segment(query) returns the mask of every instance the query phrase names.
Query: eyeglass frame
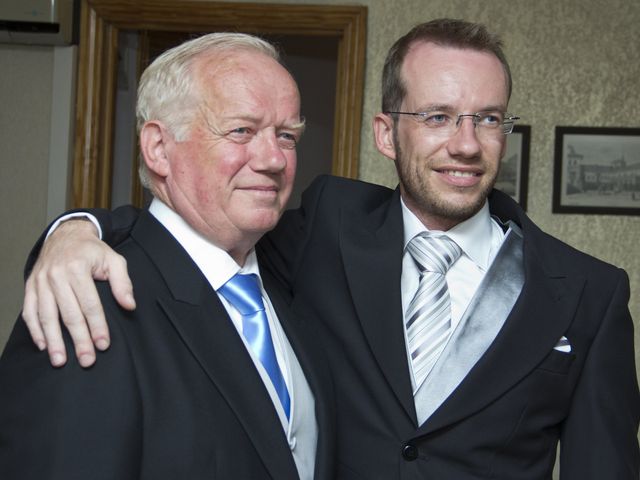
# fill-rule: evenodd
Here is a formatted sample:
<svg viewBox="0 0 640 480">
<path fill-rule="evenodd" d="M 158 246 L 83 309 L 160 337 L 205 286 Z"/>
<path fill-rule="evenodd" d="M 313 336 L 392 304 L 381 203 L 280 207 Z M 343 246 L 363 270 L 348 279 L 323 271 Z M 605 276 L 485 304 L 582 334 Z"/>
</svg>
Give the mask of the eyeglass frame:
<svg viewBox="0 0 640 480">
<path fill-rule="evenodd" d="M 479 122 L 482 118 L 482 114 L 501 113 L 504 117 L 501 124 L 502 126 L 502 132 L 505 136 L 511 134 L 515 125 L 515 121 L 519 120 L 522 117 L 505 112 L 501 112 L 488 110 L 486 111 L 481 111 L 474 113 L 462 113 L 456 114 L 456 120 L 455 124 L 456 130 L 459 129 L 461 123 L 464 117 L 471 117 L 475 129 L 478 126 Z M 435 111 L 417 112 L 410 112 L 390 111 L 382 112 L 387 115 L 408 115 L 421 117 L 425 120 L 427 115 L 441 111 L 439 110 L 433 110 Z"/>
</svg>

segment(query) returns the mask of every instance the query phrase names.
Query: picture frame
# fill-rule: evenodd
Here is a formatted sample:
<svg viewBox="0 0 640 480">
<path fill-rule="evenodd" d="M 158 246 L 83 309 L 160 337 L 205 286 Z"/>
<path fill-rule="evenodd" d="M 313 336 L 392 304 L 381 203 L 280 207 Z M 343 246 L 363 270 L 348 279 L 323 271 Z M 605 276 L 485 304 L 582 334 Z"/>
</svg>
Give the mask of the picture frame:
<svg viewBox="0 0 640 480">
<path fill-rule="evenodd" d="M 610 214 L 617 215 L 640 215 L 640 128 L 583 127 L 557 126 L 555 132 L 554 176 L 552 213 Z"/>
<path fill-rule="evenodd" d="M 528 182 L 529 168 L 529 162 L 531 127 L 528 125 L 515 125 L 512 133 L 507 136 L 507 144 L 505 154 L 502 159 L 500 171 L 495 186 L 495 188 L 511 196 L 525 211 L 527 207 Z"/>
</svg>

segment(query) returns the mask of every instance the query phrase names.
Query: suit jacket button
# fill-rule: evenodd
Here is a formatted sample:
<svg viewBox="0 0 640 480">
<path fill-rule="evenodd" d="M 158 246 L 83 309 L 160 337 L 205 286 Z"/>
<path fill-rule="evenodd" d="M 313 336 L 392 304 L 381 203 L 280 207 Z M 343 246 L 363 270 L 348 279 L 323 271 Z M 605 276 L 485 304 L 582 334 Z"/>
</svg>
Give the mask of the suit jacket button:
<svg viewBox="0 0 640 480">
<path fill-rule="evenodd" d="M 402 455 L 405 460 L 409 461 L 413 461 L 417 459 L 418 457 L 418 448 L 411 444 L 407 444 L 403 447 L 402 451 Z"/>
</svg>

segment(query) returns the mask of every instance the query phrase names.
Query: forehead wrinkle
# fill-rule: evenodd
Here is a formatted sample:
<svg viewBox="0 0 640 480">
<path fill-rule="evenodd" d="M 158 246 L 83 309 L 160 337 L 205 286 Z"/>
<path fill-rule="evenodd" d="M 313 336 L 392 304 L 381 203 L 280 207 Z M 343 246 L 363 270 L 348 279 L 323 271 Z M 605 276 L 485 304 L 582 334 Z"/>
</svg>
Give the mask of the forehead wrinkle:
<svg viewBox="0 0 640 480">
<path fill-rule="evenodd" d="M 218 94 L 217 90 L 221 82 L 218 82 L 216 86 L 200 96 L 199 109 L 205 121 L 209 124 L 215 121 L 217 124 L 226 123 L 239 120 L 255 124 L 259 122 L 259 115 L 254 112 L 255 106 L 250 99 L 253 95 L 251 91 L 247 89 L 247 98 L 232 97 Z"/>
<path fill-rule="evenodd" d="M 221 122 L 245 122 L 255 125 L 273 125 L 278 128 L 282 128 L 297 129 L 303 127 L 305 123 L 300 117 L 299 112 L 295 118 L 286 118 L 274 123 L 276 115 L 279 115 L 277 105 L 272 105 L 279 102 L 271 95 L 266 101 L 263 97 L 263 92 L 254 92 L 252 88 L 248 85 L 243 97 L 226 98 L 223 102 L 216 102 L 217 98 L 213 97 L 209 100 L 203 102 L 203 106 L 209 113 L 217 118 Z M 213 103 L 219 103 L 218 108 L 214 108 Z"/>
<path fill-rule="evenodd" d="M 299 105 L 299 91 L 292 77 L 277 61 L 266 55 L 258 54 L 254 57 L 255 52 L 247 51 L 235 56 L 223 53 L 213 54 L 200 58 L 194 67 L 200 75 L 197 76 L 200 96 L 199 109 L 209 125 L 213 122 L 220 126 L 237 121 L 250 123 L 254 125 L 271 124 L 271 118 L 279 112 L 278 105 L 282 99 L 277 94 L 282 77 L 278 71 L 273 75 L 260 76 L 255 65 L 261 65 L 264 60 L 279 66 L 294 86 Z M 298 112 L 296 118 L 283 120 L 277 124 L 275 128 L 300 129 L 305 125 Z M 252 57 L 256 59 L 256 64 L 241 61 Z"/>
<path fill-rule="evenodd" d="M 286 119 L 281 122 L 272 125 L 266 117 L 251 112 L 245 113 L 241 112 L 235 113 L 239 110 L 232 108 L 231 109 L 225 108 L 227 104 L 223 104 L 224 112 L 216 112 L 207 100 L 203 99 L 198 108 L 206 128 L 216 134 L 223 136 L 228 128 L 240 126 L 247 124 L 260 128 L 271 126 L 277 129 L 282 129 L 294 131 L 301 136 L 305 129 L 305 120 L 299 117 L 291 120 Z"/>
</svg>

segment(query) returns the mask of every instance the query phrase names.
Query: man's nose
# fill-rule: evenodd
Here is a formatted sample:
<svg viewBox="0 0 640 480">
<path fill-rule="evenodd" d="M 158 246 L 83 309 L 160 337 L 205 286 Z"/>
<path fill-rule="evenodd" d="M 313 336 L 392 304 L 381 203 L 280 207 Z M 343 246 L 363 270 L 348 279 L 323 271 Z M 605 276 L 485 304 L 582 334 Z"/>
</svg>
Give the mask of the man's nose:
<svg viewBox="0 0 640 480">
<path fill-rule="evenodd" d="M 278 172 L 283 170 L 287 164 L 287 158 L 274 132 L 262 132 L 255 137 L 256 143 L 253 155 L 252 165 L 255 170 L 265 170 L 273 172 Z"/>
<path fill-rule="evenodd" d="M 457 129 L 454 134 L 450 137 L 448 144 L 449 153 L 453 156 L 458 156 L 466 158 L 471 158 L 477 156 L 481 150 L 481 144 L 478 138 L 478 132 L 475 123 L 475 115 L 469 114 L 467 115 L 460 115 L 457 122 Z"/>
</svg>

